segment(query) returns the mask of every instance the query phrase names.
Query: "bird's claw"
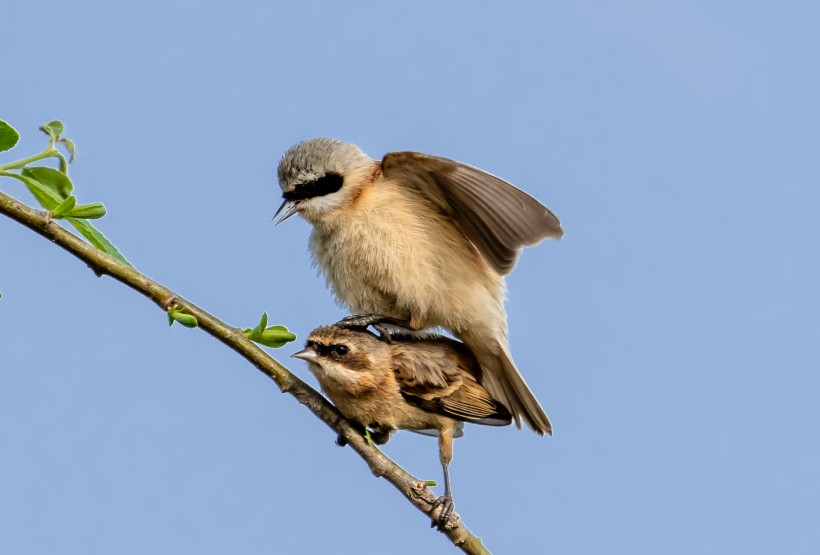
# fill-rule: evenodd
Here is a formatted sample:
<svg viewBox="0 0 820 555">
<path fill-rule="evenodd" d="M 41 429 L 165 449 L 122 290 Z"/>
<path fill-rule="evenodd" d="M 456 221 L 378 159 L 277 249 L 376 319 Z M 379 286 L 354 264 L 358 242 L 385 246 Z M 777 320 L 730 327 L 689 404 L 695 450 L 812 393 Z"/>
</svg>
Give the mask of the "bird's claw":
<svg viewBox="0 0 820 555">
<path fill-rule="evenodd" d="M 337 438 L 335 442 L 337 446 L 342 447 L 346 447 L 344 446 L 348 445 L 348 440 L 343 436 L 345 435 L 341 432 L 337 433 Z"/>
<path fill-rule="evenodd" d="M 374 315 L 370 314 L 360 315 L 351 315 L 344 318 L 337 322 L 335 325 L 339 327 L 351 329 L 367 328 L 372 323 L 371 319 Z"/>
<path fill-rule="evenodd" d="M 354 422 L 350 422 L 350 424 L 356 431 L 356 433 L 366 438 L 367 442 L 372 445 L 382 445 L 388 442 L 391 436 L 392 429 L 390 429 L 377 426 L 370 429 Z M 335 442 L 337 446 L 342 447 L 348 446 L 349 442 L 345 436 L 345 433 L 340 431 L 337 435 Z"/>
<path fill-rule="evenodd" d="M 370 313 L 372 314 L 368 314 L 352 315 L 344 318 L 335 324 L 337 326 L 350 329 L 359 329 L 364 330 L 371 325 L 379 334 L 381 339 L 387 343 L 391 343 L 391 337 L 386 325 L 390 325 L 407 329 L 411 329 L 409 321 Z"/>
<path fill-rule="evenodd" d="M 432 518 L 431 527 L 436 527 L 438 530 L 443 531 L 447 528 L 450 521 L 454 514 L 454 502 L 451 495 L 443 495 L 437 499 L 432 505 L 430 513 Z M 436 509 L 440 509 L 438 516 L 434 516 Z"/>
<path fill-rule="evenodd" d="M 373 324 L 373 328 L 379 333 L 380 339 L 388 344 L 392 343 L 391 337 L 389 331 L 384 325 L 380 324 Z"/>
<path fill-rule="evenodd" d="M 377 445 L 382 445 L 387 443 L 390 439 L 392 430 L 377 426 L 372 428 L 370 432 L 370 437 L 373 443 Z"/>
</svg>

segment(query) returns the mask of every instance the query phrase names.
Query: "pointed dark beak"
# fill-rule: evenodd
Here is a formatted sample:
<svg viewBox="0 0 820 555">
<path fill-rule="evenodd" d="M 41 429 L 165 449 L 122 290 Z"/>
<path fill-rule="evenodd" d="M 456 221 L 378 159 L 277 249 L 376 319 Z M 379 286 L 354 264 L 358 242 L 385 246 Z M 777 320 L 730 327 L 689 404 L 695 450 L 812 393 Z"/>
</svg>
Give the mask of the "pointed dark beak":
<svg viewBox="0 0 820 555">
<path fill-rule="evenodd" d="M 275 225 L 279 225 L 280 224 L 298 212 L 299 210 L 300 201 L 290 201 L 286 199 L 282 204 L 274 215 L 272 220 L 274 220 L 284 211 L 284 215 L 277 221 Z"/>
<path fill-rule="evenodd" d="M 317 362 L 318 357 L 318 353 L 312 347 L 308 347 L 298 352 L 291 355 L 292 358 L 296 358 L 308 361 L 309 362 Z"/>
</svg>

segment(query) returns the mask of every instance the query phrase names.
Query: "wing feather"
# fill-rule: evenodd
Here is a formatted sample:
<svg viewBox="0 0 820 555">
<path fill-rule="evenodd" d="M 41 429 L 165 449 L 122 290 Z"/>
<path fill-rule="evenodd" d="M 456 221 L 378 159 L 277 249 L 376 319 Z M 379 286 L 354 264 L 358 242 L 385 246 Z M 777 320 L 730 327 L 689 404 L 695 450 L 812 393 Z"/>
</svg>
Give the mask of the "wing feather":
<svg viewBox="0 0 820 555">
<path fill-rule="evenodd" d="M 558 218 L 533 197 L 509 183 L 480 169 L 448 159 L 414 152 L 394 152 L 386 155 L 382 161 L 382 172 L 385 177 L 417 190 L 443 212 L 452 218 L 464 234 L 476 247 L 485 259 L 502 275 L 508 274 L 513 268 L 522 247 L 532 245 L 547 237 L 560 238 L 563 234 Z"/>
<path fill-rule="evenodd" d="M 474 358 L 460 342 L 442 337 L 435 341 L 417 342 L 405 350 L 400 343 L 394 344 L 393 367 L 402 396 L 409 402 L 426 411 L 447 416 L 459 420 L 489 425 L 508 425 L 511 421 L 511 415 L 505 406 L 494 399 L 479 382 L 480 368 Z"/>
</svg>

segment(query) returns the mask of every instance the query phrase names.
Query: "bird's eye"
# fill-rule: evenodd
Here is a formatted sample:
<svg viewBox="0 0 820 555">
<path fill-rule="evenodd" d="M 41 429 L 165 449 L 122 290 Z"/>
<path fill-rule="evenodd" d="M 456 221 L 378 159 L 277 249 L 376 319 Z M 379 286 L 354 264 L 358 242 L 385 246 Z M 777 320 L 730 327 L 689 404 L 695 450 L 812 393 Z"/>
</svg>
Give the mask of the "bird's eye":
<svg viewBox="0 0 820 555">
<path fill-rule="evenodd" d="M 336 345 L 334 349 L 335 353 L 340 356 L 344 356 L 348 354 L 349 350 L 347 346 L 343 345 Z"/>
<path fill-rule="evenodd" d="M 298 184 L 294 186 L 293 190 L 282 193 L 284 198 L 289 201 L 305 200 L 320 196 L 328 195 L 339 191 L 343 185 L 344 179 L 340 174 L 332 173 L 328 173 L 319 178 Z"/>
</svg>

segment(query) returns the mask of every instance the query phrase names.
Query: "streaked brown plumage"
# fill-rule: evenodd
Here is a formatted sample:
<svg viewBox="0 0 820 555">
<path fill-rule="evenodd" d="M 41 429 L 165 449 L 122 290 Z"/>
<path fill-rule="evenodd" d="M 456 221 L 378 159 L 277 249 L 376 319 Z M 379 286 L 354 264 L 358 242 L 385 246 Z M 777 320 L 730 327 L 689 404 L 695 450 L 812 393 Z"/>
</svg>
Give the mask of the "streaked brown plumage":
<svg viewBox="0 0 820 555">
<path fill-rule="evenodd" d="M 317 328 L 311 333 L 304 349 L 292 356 L 308 361 L 310 369 L 317 377 L 322 389 L 346 418 L 374 431 L 378 443 L 384 443 L 393 431 L 401 429 L 435 432 L 439 439 L 439 454 L 445 478 L 445 495 L 439 500 L 443 507 L 437 525 L 444 526 L 453 508 L 448 469 L 452 456 L 452 439 L 460 436 L 463 422 L 500 426 L 511 424 L 512 418 L 506 407 L 493 398 L 481 384 L 481 368 L 472 353 L 460 342 L 437 335 L 424 336 L 392 334 L 388 343 L 367 331 L 350 329 L 334 325 Z"/>
<path fill-rule="evenodd" d="M 522 419 L 539 434 L 551 433 L 550 421 L 514 364 L 508 348 L 503 276 L 510 272 L 522 247 L 549 237 L 562 236 L 559 220 L 535 199 L 510 184 L 479 169 L 447 159 L 410 152 L 389 153 L 379 162 L 367 157 L 357 146 L 330 139 L 316 139 L 293 146 L 279 164 L 279 179 L 285 201 L 279 211 L 285 210 L 283 220 L 298 212 L 313 226 L 310 243 L 313 257 L 339 301 L 357 312 L 383 315 L 408 321 L 413 330 L 442 326 L 463 341 L 476 356 L 483 371 L 483 386 L 510 410 L 519 428 Z"/>
</svg>

